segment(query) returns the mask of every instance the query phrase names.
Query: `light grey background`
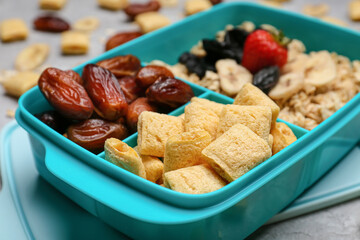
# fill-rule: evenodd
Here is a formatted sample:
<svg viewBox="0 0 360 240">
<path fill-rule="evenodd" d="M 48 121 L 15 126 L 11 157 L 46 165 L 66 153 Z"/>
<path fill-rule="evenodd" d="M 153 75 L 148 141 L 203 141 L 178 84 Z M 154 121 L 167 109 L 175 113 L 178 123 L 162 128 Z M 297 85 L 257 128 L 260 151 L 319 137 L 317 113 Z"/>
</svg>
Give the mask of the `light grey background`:
<svg viewBox="0 0 360 240">
<path fill-rule="evenodd" d="M 83 17 L 90 16 L 97 16 L 100 20 L 100 27 L 91 34 L 91 46 L 88 54 L 80 56 L 62 56 L 60 49 L 60 35 L 34 31 L 31 26 L 34 18 L 47 11 L 39 10 L 37 0 L 0 0 L 0 22 L 5 19 L 18 17 L 25 20 L 30 30 L 28 40 L 11 43 L 0 43 L 0 71 L 6 69 L 13 69 L 15 59 L 18 53 L 25 47 L 32 43 L 42 42 L 47 43 L 51 46 L 51 51 L 45 65 L 66 69 L 71 68 L 86 60 L 90 59 L 102 53 L 104 50 L 105 39 L 110 35 L 117 31 L 134 30 L 138 29 L 136 25 L 126 20 L 125 14 L 121 11 L 114 12 L 101 9 L 97 7 L 96 0 L 69 0 L 64 8 L 56 14 L 67 20 L 71 23 Z M 360 199 L 356 199 L 332 207 L 299 217 L 280 223 L 262 227 L 249 237 L 251 239 L 297 240 L 310 239 L 320 239 L 335 240 L 339 239 L 350 240 L 360 239 Z M 330 5 L 330 16 L 337 17 L 348 23 L 351 28 L 358 30 L 360 29 L 360 23 L 352 23 L 348 16 L 348 6 L 349 0 L 344 1 L 340 0 L 308 0 L 304 1 L 298 0 L 294 0 L 284 3 L 283 8 L 292 11 L 300 12 L 306 3 L 326 3 Z M 6 110 L 15 110 L 17 106 L 17 100 L 5 94 L 0 86 L 0 129 L 13 119 L 6 116 Z M 168 16 L 173 22 L 183 18 L 183 6 L 184 0 L 179 0 L 178 6 L 174 8 L 164 8 L 160 11 Z M 328 39 L 331 40 L 341 41 L 341 39 Z M 147 2 L 138 0 L 132 2 Z"/>
</svg>

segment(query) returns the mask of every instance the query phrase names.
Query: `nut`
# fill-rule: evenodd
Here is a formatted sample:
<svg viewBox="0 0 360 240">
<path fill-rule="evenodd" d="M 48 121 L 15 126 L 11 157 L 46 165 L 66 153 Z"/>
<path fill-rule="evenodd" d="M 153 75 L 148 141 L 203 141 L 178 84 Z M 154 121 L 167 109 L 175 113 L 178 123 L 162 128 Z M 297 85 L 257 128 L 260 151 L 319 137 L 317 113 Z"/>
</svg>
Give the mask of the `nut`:
<svg viewBox="0 0 360 240">
<path fill-rule="evenodd" d="M 124 11 L 131 20 L 132 20 L 139 14 L 147 12 L 158 11 L 161 7 L 160 3 L 157 1 L 149 1 L 149 2 L 142 4 L 138 3 L 134 3 L 127 6 L 124 10 Z"/>
<path fill-rule="evenodd" d="M 106 43 L 105 50 L 107 51 L 118 46 L 136 38 L 142 35 L 140 32 L 120 32 L 122 33 L 118 33 L 109 38 Z"/>
</svg>

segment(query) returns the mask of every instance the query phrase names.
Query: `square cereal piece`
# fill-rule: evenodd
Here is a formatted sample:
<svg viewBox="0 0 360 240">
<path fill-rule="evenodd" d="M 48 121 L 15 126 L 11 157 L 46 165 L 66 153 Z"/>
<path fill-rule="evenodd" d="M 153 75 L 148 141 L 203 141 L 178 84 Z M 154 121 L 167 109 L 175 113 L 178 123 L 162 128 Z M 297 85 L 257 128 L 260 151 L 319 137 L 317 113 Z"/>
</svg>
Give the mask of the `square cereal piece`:
<svg viewBox="0 0 360 240">
<path fill-rule="evenodd" d="M 200 103 L 209 109 L 210 109 L 214 112 L 220 117 L 224 106 L 226 105 L 219 103 L 206 99 L 195 97 L 194 96 L 191 100 L 191 103 L 196 102 Z"/>
<path fill-rule="evenodd" d="M 171 22 L 167 17 L 157 12 L 147 12 L 137 15 L 135 18 L 135 22 L 140 26 L 142 34 L 143 33 L 147 33 L 169 25 Z"/>
<path fill-rule="evenodd" d="M 237 95 L 234 100 L 234 105 L 251 105 L 264 106 L 268 106 L 271 108 L 272 114 L 272 119 L 271 126 L 273 127 L 275 124 L 280 111 L 280 109 L 278 105 L 264 93 L 261 90 L 250 83 L 246 83 L 241 89 Z"/>
<path fill-rule="evenodd" d="M 236 124 L 205 148 L 202 152 L 210 166 L 221 176 L 225 179 L 230 182 L 235 180 L 250 170 L 270 157 L 271 157 L 271 149 L 267 141 L 261 138 L 247 127 L 241 124 Z"/>
<path fill-rule="evenodd" d="M 66 2 L 66 0 L 40 0 L 39 3 L 41 9 L 54 10 L 58 10 L 62 9 Z"/>
<path fill-rule="evenodd" d="M 166 141 L 170 136 L 179 134 L 183 132 L 184 128 L 183 119 L 174 116 L 146 111 L 145 111 L 140 114 L 138 122 L 138 137 L 137 141 L 139 149 L 139 152 L 143 155 L 149 155 L 159 157 L 164 157 L 165 147 Z"/>
<path fill-rule="evenodd" d="M 118 10 L 123 9 L 128 6 L 128 0 L 97 0 L 99 6 L 106 9 L 113 10 Z"/>
<path fill-rule="evenodd" d="M 359 21 L 360 19 L 360 1 L 358 0 L 352 0 L 349 4 L 349 12 L 350 18 L 354 21 Z"/>
<path fill-rule="evenodd" d="M 88 50 L 89 46 L 89 37 L 86 33 L 74 31 L 67 31 L 62 33 L 61 38 L 61 45 L 62 53 L 67 55 L 86 54 Z"/>
<path fill-rule="evenodd" d="M 10 77 L 5 81 L 2 84 L 7 94 L 11 95 L 15 97 L 19 97 L 24 93 L 33 87 L 37 85 L 38 80 L 40 76 L 40 74 L 33 72 L 27 71 L 23 71 L 25 72 L 19 72 L 14 75 Z"/>
<path fill-rule="evenodd" d="M 227 184 L 217 173 L 206 164 L 198 165 L 167 172 L 164 175 L 164 182 L 165 186 L 175 191 L 191 194 L 199 194 L 211 192 L 217 190 L 221 188 Z"/>
<path fill-rule="evenodd" d="M 178 5 L 178 0 L 158 0 L 158 1 L 162 7 L 174 7 Z"/>
<path fill-rule="evenodd" d="M 146 155 L 142 155 L 140 154 L 137 146 L 133 148 L 139 155 L 141 157 L 143 164 L 145 168 L 146 174 L 146 179 L 150 181 L 155 183 L 162 182 L 162 177 L 164 168 L 164 164 L 159 158 L 152 156 Z"/>
<path fill-rule="evenodd" d="M 27 38 L 28 34 L 28 29 L 25 23 L 22 19 L 9 19 L 1 22 L 0 29 L 1 38 L 3 42 L 9 42 L 19 40 L 23 40 Z"/>
<path fill-rule="evenodd" d="M 185 14 L 187 15 L 191 15 L 208 9 L 212 7 L 212 3 L 208 0 L 187 0 L 185 3 Z"/>
<path fill-rule="evenodd" d="M 266 106 L 252 106 L 230 105 L 226 105 L 223 109 L 220 119 L 219 126 L 217 132 L 217 137 L 221 136 L 225 132 L 230 129 L 234 125 L 240 123 L 248 127 L 260 137 L 264 139 L 265 141 L 269 141 L 269 137 L 271 125 L 272 115 L 270 107 Z"/>
<path fill-rule="evenodd" d="M 297 140 L 297 138 L 292 131 L 286 124 L 281 122 L 277 122 L 275 126 L 271 131 L 271 135 L 273 136 L 273 140 L 272 149 L 273 155 L 277 153 L 289 145 Z"/>
<path fill-rule="evenodd" d="M 185 107 L 185 120 L 184 124 L 185 130 L 186 132 L 197 131 L 203 130 L 208 132 L 213 140 L 216 138 L 217 129 L 219 124 L 219 118 L 217 114 L 202 104 L 200 103 L 195 102 L 191 103 Z"/>
</svg>

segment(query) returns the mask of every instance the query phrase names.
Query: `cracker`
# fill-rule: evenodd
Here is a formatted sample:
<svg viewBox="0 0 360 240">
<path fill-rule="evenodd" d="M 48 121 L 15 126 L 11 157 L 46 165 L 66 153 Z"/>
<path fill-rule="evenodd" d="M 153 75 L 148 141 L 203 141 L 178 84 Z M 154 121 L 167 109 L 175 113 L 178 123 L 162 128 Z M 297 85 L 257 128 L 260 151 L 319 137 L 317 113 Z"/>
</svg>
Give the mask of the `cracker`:
<svg viewBox="0 0 360 240">
<path fill-rule="evenodd" d="M 185 14 L 187 15 L 191 15 L 208 9 L 212 7 L 212 3 L 208 0 L 187 0 L 185 3 Z"/>
<path fill-rule="evenodd" d="M 145 111 L 140 114 L 138 122 L 138 142 L 139 152 L 144 155 L 149 155 L 159 157 L 164 157 L 165 149 L 165 145 L 167 140 L 170 136 L 179 134 L 183 132 L 184 128 L 183 119 L 173 116 L 163 114 L 153 112 Z"/>
<path fill-rule="evenodd" d="M 27 38 L 29 32 L 27 27 L 25 23 L 22 19 L 12 18 L 14 19 L 8 19 L 1 22 L 0 27 L 0 35 L 3 42 L 9 42 L 19 40 L 23 40 Z"/>
<path fill-rule="evenodd" d="M 204 165 L 190 166 L 192 167 L 182 168 L 174 171 L 166 172 L 164 175 L 164 182 L 165 186 L 175 191 L 191 194 L 201 194 L 211 192 L 219 189 L 226 185 L 226 181 L 220 178 L 217 173 L 207 165 L 203 164 Z"/>
<path fill-rule="evenodd" d="M 172 171 L 178 169 L 191 166 L 200 164 L 205 163 L 204 157 L 202 156 L 201 152 L 204 148 L 210 144 L 211 140 L 210 134 L 206 131 L 194 131 L 192 132 L 186 132 L 176 135 L 169 137 L 166 143 L 165 149 L 164 164 L 164 172 Z"/>
<path fill-rule="evenodd" d="M 59 10 L 63 8 L 66 3 L 66 0 L 40 0 L 39 3 L 41 9 L 54 10 Z"/>
<path fill-rule="evenodd" d="M 146 179 L 146 174 L 144 165 L 140 157 L 134 149 L 130 147 L 125 143 L 118 139 L 114 138 L 110 138 L 105 141 L 104 149 L 105 151 L 105 160 L 106 160 L 124 169 L 141 177 Z"/>
<path fill-rule="evenodd" d="M 236 124 L 205 148 L 202 152 L 210 166 L 221 176 L 225 179 L 230 182 L 235 180 L 250 170 L 270 157 L 271 157 L 271 149 L 268 143 L 257 135 L 247 127 L 241 124 Z"/>
<path fill-rule="evenodd" d="M 118 10 L 123 9 L 128 6 L 129 3 L 128 0 L 97 0 L 99 6 L 106 9 L 113 10 Z"/>
<path fill-rule="evenodd" d="M 62 53 L 68 55 L 86 54 L 88 50 L 89 46 L 89 36 L 86 34 L 82 32 L 74 31 L 67 31 L 62 33 L 61 38 L 61 45 Z"/>
</svg>

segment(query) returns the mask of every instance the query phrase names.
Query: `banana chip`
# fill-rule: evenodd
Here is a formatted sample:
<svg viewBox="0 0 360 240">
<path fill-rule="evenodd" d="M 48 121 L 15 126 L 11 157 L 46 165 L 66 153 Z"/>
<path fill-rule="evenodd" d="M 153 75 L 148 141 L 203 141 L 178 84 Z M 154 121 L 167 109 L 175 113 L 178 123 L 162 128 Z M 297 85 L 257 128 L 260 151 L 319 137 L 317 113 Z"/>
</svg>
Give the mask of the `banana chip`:
<svg viewBox="0 0 360 240">
<path fill-rule="evenodd" d="M 27 71 L 32 70 L 40 66 L 45 61 L 48 56 L 50 49 L 50 48 L 47 44 L 41 43 L 37 43 L 29 46 L 22 50 L 18 55 L 15 61 L 15 66 L 16 70 L 21 71 Z"/>
</svg>

